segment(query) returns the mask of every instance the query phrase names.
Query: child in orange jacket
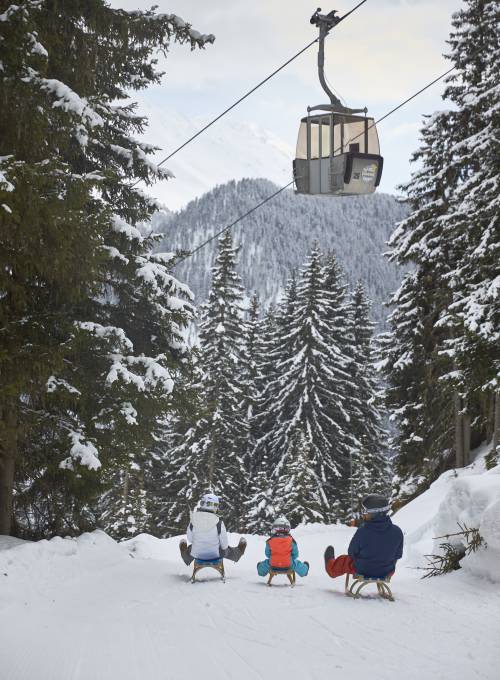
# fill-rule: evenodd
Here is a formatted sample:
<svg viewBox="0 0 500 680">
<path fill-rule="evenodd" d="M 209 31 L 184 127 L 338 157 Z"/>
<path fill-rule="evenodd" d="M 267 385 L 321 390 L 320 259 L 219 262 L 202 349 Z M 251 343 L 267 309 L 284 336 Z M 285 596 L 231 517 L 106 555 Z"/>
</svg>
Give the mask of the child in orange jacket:
<svg viewBox="0 0 500 680">
<path fill-rule="evenodd" d="M 277 571 L 286 571 L 290 569 L 294 570 L 299 576 L 303 577 L 307 575 L 309 570 L 309 563 L 306 561 L 303 562 L 298 559 L 299 553 L 297 544 L 290 533 L 291 528 L 287 518 L 280 517 L 273 522 L 271 536 L 266 542 L 265 554 L 267 559 L 258 563 L 257 568 L 259 576 L 265 576 L 269 574 L 270 568 Z"/>
</svg>

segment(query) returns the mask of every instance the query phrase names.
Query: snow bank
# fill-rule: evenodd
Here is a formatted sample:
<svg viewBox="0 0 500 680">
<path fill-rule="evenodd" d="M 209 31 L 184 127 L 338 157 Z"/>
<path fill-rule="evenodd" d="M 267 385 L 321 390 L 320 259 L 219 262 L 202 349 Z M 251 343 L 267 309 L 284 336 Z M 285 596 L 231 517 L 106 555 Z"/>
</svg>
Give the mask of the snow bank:
<svg viewBox="0 0 500 680">
<path fill-rule="evenodd" d="M 429 566 L 425 555 L 439 553 L 439 543 L 444 542 L 436 537 L 460 531 L 458 524 L 465 525 L 470 528 L 477 528 L 487 545 L 476 553 L 465 557 L 461 563 L 463 569 L 475 575 L 500 583 L 500 465 L 486 471 L 484 458 L 488 450 L 486 446 L 477 451 L 476 460 L 466 468 L 445 472 L 427 491 L 396 513 L 393 519 L 405 532 L 405 554 L 403 560 L 406 567 Z M 461 537 L 453 537 L 450 542 L 461 543 Z"/>
<path fill-rule="evenodd" d="M 117 542 L 102 531 L 98 530 L 91 533 L 85 533 L 76 538 L 66 538 L 56 537 L 50 540 L 41 540 L 36 542 L 24 541 L 9 537 L 2 536 L 0 542 L 0 574 L 7 577 L 11 585 L 29 583 L 33 587 L 50 580 L 56 580 L 61 583 L 74 578 L 75 571 L 91 571 L 102 567 L 103 563 L 114 564 L 122 560 L 124 553 Z"/>
</svg>

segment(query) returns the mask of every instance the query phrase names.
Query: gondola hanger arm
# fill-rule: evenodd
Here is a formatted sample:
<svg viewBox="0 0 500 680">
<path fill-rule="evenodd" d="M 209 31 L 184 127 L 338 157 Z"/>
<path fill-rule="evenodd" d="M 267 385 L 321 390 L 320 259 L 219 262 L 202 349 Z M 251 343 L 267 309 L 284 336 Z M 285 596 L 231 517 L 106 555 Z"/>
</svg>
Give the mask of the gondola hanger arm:
<svg viewBox="0 0 500 680">
<path fill-rule="evenodd" d="M 331 90 L 327 83 L 324 73 L 324 42 L 330 31 L 346 17 L 337 17 L 337 10 L 333 10 L 327 14 L 320 14 L 322 8 L 318 8 L 311 18 L 310 23 L 318 27 L 319 31 L 318 44 L 319 42 L 318 57 L 318 74 L 321 86 L 330 99 L 332 110 L 340 113 L 353 114 L 364 111 L 361 109 L 351 109 L 344 106 Z M 320 107 L 312 107 L 317 109 Z"/>
</svg>

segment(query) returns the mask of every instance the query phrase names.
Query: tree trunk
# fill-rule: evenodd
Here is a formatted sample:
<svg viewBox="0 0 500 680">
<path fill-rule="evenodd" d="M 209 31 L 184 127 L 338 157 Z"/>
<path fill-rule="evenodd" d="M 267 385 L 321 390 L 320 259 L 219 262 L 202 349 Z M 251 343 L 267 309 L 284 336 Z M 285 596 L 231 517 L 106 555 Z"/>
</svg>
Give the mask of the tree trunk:
<svg viewBox="0 0 500 680">
<path fill-rule="evenodd" d="M 455 404 L 455 468 L 462 468 L 464 465 L 464 434 L 462 408 L 462 399 L 458 393 L 456 393 L 454 398 Z"/>
<path fill-rule="evenodd" d="M 6 403 L 0 411 L 0 521 L 0 535 L 9 535 L 11 530 L 12 522 L 13 500 L 13 492 L 15 465 L 17 450 L 17 412 L 15 408 L 12 404 Z"/>
<path fill-rule="evenodd" d="M 460 468 L 469 465 L 470 461 L 471 425 L 471 416 L 467 409 L 467 401 L 457 393 L 455 395 L 455 467 Z"/>
<path fill-rule="evenodd" d="M 123 499 L 124 505 L 125 507 L 128 501 L 129 489 L 129 474 L 128 469 L 126 470 L 125 471 L 123 489 Z"/>
<path fill-rule="evenodd" d="M 465 412 L 462 417 L 463 427 L 464 457 L 464 466 L 469 465 L 471 461 L 470 458 L 471 432 L 471 417 L 469 412 Z"/>
<path fill-rule="evenodd" d="M 494 460 L 498 460 L 500 441 L 500 393 L 498 390 L 494 396 L 494 423 L 492 443 L 492 455 Z"/>
</svg>

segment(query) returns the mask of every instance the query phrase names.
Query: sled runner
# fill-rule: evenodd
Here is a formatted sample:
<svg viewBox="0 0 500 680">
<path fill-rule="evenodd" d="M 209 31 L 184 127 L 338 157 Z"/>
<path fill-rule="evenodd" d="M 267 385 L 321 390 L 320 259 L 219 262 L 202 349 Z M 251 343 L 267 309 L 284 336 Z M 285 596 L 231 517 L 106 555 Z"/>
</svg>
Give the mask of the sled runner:
<svg viewBox="0 0 500 680">
<path fill-rule="evenodd" d="M 390 575 L 384 579 L 364 577 L 364 576 L 357 574 L 353 575 L 353 581 L 351 585 L 349 585 L 349 574 L 347 574 L 345 584 L 345 594 L 350 597 L 357 599 L 361 597 L 360 592 L 367 585 L 372 584 L 376 584 L 378 592 L 381 597 L 390 601 L 395 601 L 391 590 L 389 584 L 391 577 Z"/>
<path fill-rule="evenodd" d="M 225 575 L 223 559 L 218 559 L 208 560 L 196 559 L 195 558 L 193 572 L 191 579 L 191 583 L 196 583 L 196 575 L 202 568 L 210 567 L 216 570 L 220 574 L 222 582 L 225 582 Z"/>
<path fill-rule="evenodd" d="M 294 569 L 290 569 L 282 568 L 284 569 L 274 568 L 271 567 L 269 571 L 269 577 L 267 583 L 268 586 L 271 586 L 272 579 L 277 575 L 286 575 L 289 581 L 292 588 L 295 584 L 296 577 Z"/>
</svg>

